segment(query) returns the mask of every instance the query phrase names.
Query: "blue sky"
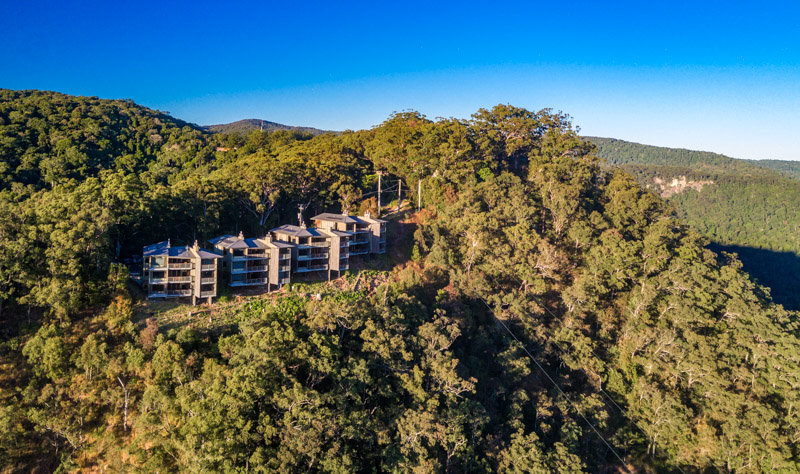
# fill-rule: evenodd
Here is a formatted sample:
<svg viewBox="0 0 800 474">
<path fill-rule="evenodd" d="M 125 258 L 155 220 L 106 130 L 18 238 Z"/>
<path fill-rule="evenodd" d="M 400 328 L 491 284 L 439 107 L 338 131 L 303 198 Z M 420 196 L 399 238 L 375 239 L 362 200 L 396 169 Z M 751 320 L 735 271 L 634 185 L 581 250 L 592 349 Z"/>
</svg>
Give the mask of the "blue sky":
<svg viewBox="0 0 800 474">
<path fill-rule="evenodd" d="M 230 2 L 236 6 L 207 2 L 53 2 L 4 0 L 0 20 L 0 88 L 43 89 L 108 98 L 128 98 L 194 123 L 209 124 L 252 118 L 337 130 L 368 128 L 383 121 L 393 110 L 416 109 L 431 117 L 467 117 L 479 108 L 508 103 L 532 109 L 548 107 L 569 113 L 584 134 L 614 137 L 643 143 L 714 151 L 742 158 L 800 159 L 800 3 L 792 2 L 457 2 Z"/>
</svg>

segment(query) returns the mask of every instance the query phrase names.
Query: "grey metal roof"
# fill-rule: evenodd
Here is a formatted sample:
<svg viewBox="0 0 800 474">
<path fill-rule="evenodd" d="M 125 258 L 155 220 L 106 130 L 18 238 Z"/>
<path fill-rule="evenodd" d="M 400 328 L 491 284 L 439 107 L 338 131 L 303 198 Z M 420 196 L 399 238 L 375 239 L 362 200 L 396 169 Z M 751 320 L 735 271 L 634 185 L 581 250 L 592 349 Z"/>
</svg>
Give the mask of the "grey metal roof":
<svg viewBox="0 0 800 474">
<path fill-rule="evenodd" d="M 317 229 L 311 228 L 306 228 L 287 224 L 270 230 L 270 232 L 292 236 L 297 237 L 327 237 Z"/>
<path fill-rule="evenodd" d="M 344 231 L 340 231 L 332 229 L 325 229 L 320 231 L 328 234 L 332 234 L 341 237 L 351 237 L 355 235 L 355 233 L 353 232 Z"/>
<path fill-rule="evenodd" d="M 338 222 L 342 222 L 348 224 L 356 223 L 357 221 L 350 216 L 341 214 L 323 213 L 313 217 L 312 220 L 318 220 Z"/>
<path fill-rule="evenodd" d="M 353 217 L 357 222 L 357 223 L 362 225 L 366 225 L 374 223 L 386 223 L 387 221 L 371 217 L 363 216 L 353 216 Z"/>
<path fill-rule="evenodd" d="M 222 256 L 218 254 L 202 249 L 198 249 L 196 252 L 200 258 L 222 258 Z"/>
<path fill-rule="evenodd" d="M 273 241 L 270 242 L 270 244 L 278 248 L 290 248 L 295 247 L 295 245 L 290 243 L 273 240 Z"/>
<path fill-rule="evenodd" d="M 154 256 L 159 256 L 179 258 L 194 258 L 198 257 L 203 258 L 221 258 L 221 256 L 217 254 L 201 249 L 195 251 L 192 247 L 184 246 L 171 246 L 169 240 L 143 247 L 143 257 Z"/>
<path fill-rule="evenodd" d="M 380 219 L 373 217 L 359 216 L 360 219 L 366 222 L 385 223 L 389 222 L 386 220 Z"/>
<path fill-rule="evenodd" d="M 228 234 L 209 240 L 212 244 L 221 246 L 225 248 L 241 249 L 250 248 L 260 248 L 264 249 L 268 247 L 265 242 L 255 238 L 243 238 L 239 236 L 235 236 Z"/>
<path fill-rule="evenodd" d="M 209 242 L 213 245 L 217 245 L 219 244 L 226 245 L 230 244 L 228 243 L 233 241 L 238 238 L 230 234 L 226 234 L 209 240 Z"/>
<path fill-rule="evenodd" d="M 178 257 L 191 258 L 192 256 L 188 251 L 187 246 L 171 246 L 169 240 L 143 247 L 143 256 L 161 256 Z"/>
<path fill-rule="evenodd" d="M 268 247 L 265 242 L 255 238 L 247 238 L 242 240 L 243 243 L 249 248 L 259 248 L 263 249 L 268 248 Z"/>
</svg>

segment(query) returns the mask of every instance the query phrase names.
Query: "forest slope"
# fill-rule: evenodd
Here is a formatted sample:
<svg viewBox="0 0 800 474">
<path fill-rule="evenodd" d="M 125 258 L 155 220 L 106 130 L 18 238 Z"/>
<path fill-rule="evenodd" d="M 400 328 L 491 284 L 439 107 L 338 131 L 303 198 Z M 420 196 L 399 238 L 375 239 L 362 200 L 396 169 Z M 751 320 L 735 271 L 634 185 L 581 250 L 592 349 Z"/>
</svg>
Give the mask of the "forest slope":
<svg viewBox="0 0 800 474">
<path fill-rule="evenodd" d="M 597 154 L 611 165 L 618 166 L 635 175 L 640 184 L 668 198 L 680 218 L 714 243 L 716 249 L 728 249 L 738 253 L 746 270 L 760 282 L 771 289 L 775 300 L 792 309 L 800 309 L 800 180 L 794 179 L 797 163 L 777 161 L 763 162 L 736 159 L 713 153 L 651 146 L 605 138 L 586 137 L 598 147 Z M 681 192 L 670 184 L 685 182 L 696 185 L 687 187 Z"/>
<path fill-rule="evenodd" d="M 203 129 L 211 132 L 234 133 L 246 134 L 255 130 L 268 132 L 277 131 L 293 131 L 301 133 L 305 133 L 317 135 L 329 132 L 312 127 L 296 126 L 291 126 L 259 119 L 245 119 L 225 124 L 221 124 L 204 126 Z"/>
<path fill-rule="evenodd" d="M 67 470 L 230 472 L 262 471 L 511 472 L 726 471 L 798 471 L 800 359 L 797 316 L 778 305 L 742 271 L 736 258 L 707 249 L 705 240 L 673 214 L 661 198 L 643 190 L 629 173 L 603 167 L 563 114 L 502 105 L 477 111 L 468 120 L 428 119 L 415 111 L 395 114 L 371 130 L 313 137 L 290 132 L 219 135 L 182 127 L 129 162 L 94 158 L 116 155 L 114 140 L 94 140 L 123 104 L 100 101 L 64 123 L 67 107 L 48 107 L 48 100 L 89 105 L 93 100 L 39 92 L 33 110 L 26 95 L 9 94 L 0 115 L 6 167 L 0 201 L 0 297 L 4 330 L 0 345 L 0 461 L 8 471 Z M 227 323 L 213 327 L 205 314 L 187 314 L 178 325 L 134 318 L 134 295 L 116 255 L 165 238 L 197 239 L 240 230 L 253 235 L 294 216 L 298 202 L 317 210 L 375 209 L 374 188 L 377 169 L 390 181 L 423 189 L 411 260 L 375 289 L 339 284 L 314 299 L 293 291 L 224 305 Z M 76 136 L 76 150 L 65 152 L 68 175 L 49 180 L 44 167 L 27 174 L 27 155 L 38 154 L 38 162 L 63 155 L 38 151 L 48 140 L 15 141 L 38 122 L 53 142 L 62 132 Z M 122 120 L 116 132 L 150 142 L 151 128 Z"/>
</svg>

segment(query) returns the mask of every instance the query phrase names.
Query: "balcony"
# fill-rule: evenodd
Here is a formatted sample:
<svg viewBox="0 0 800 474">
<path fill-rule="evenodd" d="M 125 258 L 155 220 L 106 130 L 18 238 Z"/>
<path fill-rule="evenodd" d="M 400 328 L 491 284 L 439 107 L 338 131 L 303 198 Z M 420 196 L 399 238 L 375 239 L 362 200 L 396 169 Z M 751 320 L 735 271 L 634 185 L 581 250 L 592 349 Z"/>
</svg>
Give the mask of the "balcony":
<svg viewBox="0 0 800 474">
<path fill-rule="evenodd" d="M 268 256 L 264 254 L 260 254 L 256 255 L 250 255 L 232 256 L 232 261 L 237 261 L 258 260 L 264 260 L 268 258 Z"/>
<path fill-rule="evenodd" d="M 321 259 L 325 259 L 329 258 L 327 253 L 323 254 L 314 254 L 302 255 L 298 255 L 297 260 L 300 261 L 312 260 Z"/>
<path fill-rule="evenodd" d="M 279 271 L 283 272 L 285 271 L 289 271 L 291 270 L 291 266 L 290 264 L 288 265 L 282 265 L 279 267 Z"/>
<path fill-rule="evenodd" d="M 231 281 L 230 285 L 231 287 L 246 286 L 259 285 L 263 285 L 268 283 L 268 278 L 261 278 L 259 279 L 251 279 L 235 281 Z"/>
<path fill-rule="evenodd" d="M 212 284 L 216 283 L 216 278 L 214 277 L 208 277 L 206 278 L 201 278 L 201 284 Z"/>
<path fill-rule="evenodd" d="M 154 277 L 150 279 L 149 278 L 149 283 L 152 284 L 163 284 L 167 282 L 167 278 L 165 277 Z"/>
<path fill-rule="evenodd" d="M 200 293 L 200 297 L 215 297 L 216 295 L 216 291 L 212 290 L 210 291 L 203 291 Z"/>
<path fill-rule="evenodd" d="M 209 271 L 216 270 L 217 267 L 216 264 L 204 264 L 206 265 L 202 265 L 201 269 L 204 271 Z"/>
<path fill-rule="evenodd" d="M 326 248 L 330 247 L 329 242 L 307 242 L 309 243 L 298 244 L 298 247 L 302 248 L 305 247 L 311 247 Z"/>
<path fill-rule="evenodd" d="M 190 276 L 170 276 L 169 279 L 169 283 L 187 283 L 192 281 L 192 277 Z"/>
<path fill-rule="evenodd" d="M 247 267 L 235 267 L 231 269 L 231 274 L 238 274 L 256 272 L 260 272 L 267 271 L 268 266 L 249 266 Z"/>
<path fill-rule="evenodd" d="M 185 289 L 183 290 L 171 290 L 167 291 L 167 295 L 170 296 L 191 296 L 193 290 L 189 289 Z"/>
<path fill-rule="evenodd" d="M 312 265 L 304 267 L 298 267 L 296 271 L 298 273 L 308 272 L 315 271 L 321 271 L 329 269 L 327 264 L 323 264 L 321 265 Z"/>
<path fill-rule="evenodd" d="M 170 269 L 192 269 L 192 264 L 191 262 L 185 263 L 174 263 L 170 262 L 168 265 L 169 270 Z"/>
</svg>

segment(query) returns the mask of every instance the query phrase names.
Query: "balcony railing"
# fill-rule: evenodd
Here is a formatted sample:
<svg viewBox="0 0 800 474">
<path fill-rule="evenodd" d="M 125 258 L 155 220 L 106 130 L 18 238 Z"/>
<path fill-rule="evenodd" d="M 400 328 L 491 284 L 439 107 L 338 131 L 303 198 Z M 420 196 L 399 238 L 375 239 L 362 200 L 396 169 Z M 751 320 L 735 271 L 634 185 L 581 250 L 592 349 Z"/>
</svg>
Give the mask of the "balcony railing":
<svg viewBox="0 0 800 474">
<path fill-rule="evenodd" d="M 162 284 L 167 282 L 167 278 L 165 277 L 153 277 L 155 278 L 151 278 L 149 281 L 150 284 Z"/>
<path fill-rule="evenodd" d="M 192 268 L 192 264 L 191 262 L 185 263 L 174 263 L 170 262 L 167 266 L 171 269 L 190 269 Z"/>
<path fill-rule="evenodd" d="M 202 291 L 200 294 L 201 297 L 212 297 L 216 296 L 216 291 Z"/>
<path fill-rule="evenodd" d="M 232 260 L 235 261 L 257 260 L 267 259 L 269 257 L 265 254 L 260 254 L 256 255 L 248 255 L 236 256 L 232 256 Z"/>
<path fill-rule="evenodd" d="M 265 277 L 260 279 L 253 279 L 234 281 L 231 282 L 230 286 L 240 286 L 261 285 L 265 284 L 269 281 Z"/>
<path fill-rule="evenodd" d="M 216 283 L 216 278 L 212 277 L 207 277 L 209 278 L 201 278 L 201 284 L 211 284 Z"/>
<path fill-rule="evenodd" d="M 325 259 L 329 258 L 327 253 L 325 254 L 314 254 L 302 255 L 298 255 L 297 259 L 298 261 L 302 261 L 320 259 Z"/>
<path fill-rule="evenodd" d="M 323 265 L 315 265 L 304 267 L 298 267 L 296 271 L 297 272 L 305 272 L 316 271 L 327 270 L 329 265 L 325 264 Z"/>
<path fill-rule="evenodd" d="M 298 244 L 299 247 L 324 247 L 326 248 L 330 246 L 329 242 L 307 242 L 309 243 Z"/>
<path fill-rule="evenodd" d="M 251 266 L 249 267 L 236 267 L 231 269 L 231 273 L 236 274 L 267 271 L 268 266 Z"/>
<path fill-rule="evenodd" d="M 169 282 L 172 283 L 180 283 L 189 282 L 193 281 L 191 276 L 170 276 L 169 278 Z"/>
<path fill-rule="evenodd" d="M 216 270 L 217 267 L 216 264 L 205 264 L 203 265 L 202 265 L 201 269 L 205 271 Z"/>
<path fill-rule="evenodd" d="M 183 290 L 170 290 L 167 292 L 168 296 L 190 296 L 192 292 L 192 290 L 190 289 L 187 289 Z"/>
</svg>

